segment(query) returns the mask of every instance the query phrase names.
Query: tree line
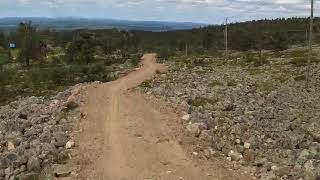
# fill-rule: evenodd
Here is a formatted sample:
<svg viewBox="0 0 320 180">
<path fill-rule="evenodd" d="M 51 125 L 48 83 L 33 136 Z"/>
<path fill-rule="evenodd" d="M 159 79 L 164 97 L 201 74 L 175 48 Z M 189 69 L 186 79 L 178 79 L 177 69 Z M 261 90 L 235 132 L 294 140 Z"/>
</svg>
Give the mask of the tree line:
<svg viewBox="0 0 320 180">
<path fill-rule="evenodd" d="M 110 54 L 115 51 L 119 51 L 125 54 L 149 51 L 157 52 L 166 56 L 185 51 L 187 47 L 190 54 L 200 54 L 224 49 L 224 25 L 214 25 L 206 27 L 188 30 L 182 30 L 163 32 L 131 31 L 115 29 L 93 30 L 55 31 L 54 29 L 40 30 L 30 22 L 19 23 L 15 31 L 7 33 L 0 33 L 0 45 L 3 49 L 7 49 L 10 42 L 16 43 L 16 47 L 20 49 L 18 60 L 28 66 L 32 63 L 41 62 L 45 57 L 50 49 L 48 46 L 56 47 L 60 47 L 65 50 L 64 61 L 70 63 L 82 63 L 87 64 L 94 62 L 96 55 Z M 306 31 L 308 27 L 308 19 L 304 18 L 280 18 L 271 20 L 262 20 L 229 24 L 229 47 L 234 50 L 246 51 L 253 49 L 255 50 L 268 49 L 277 51 L 287 49 L 289 45 L 305 43 L 306 39 Z M 320 37 L 316 35 L 314 41 L 319 41 Z M 315 26 L 315 32 L 319 32 L 319 28 Z M 316 17 L 315 22 L 320 20 Z"/>
</svg>

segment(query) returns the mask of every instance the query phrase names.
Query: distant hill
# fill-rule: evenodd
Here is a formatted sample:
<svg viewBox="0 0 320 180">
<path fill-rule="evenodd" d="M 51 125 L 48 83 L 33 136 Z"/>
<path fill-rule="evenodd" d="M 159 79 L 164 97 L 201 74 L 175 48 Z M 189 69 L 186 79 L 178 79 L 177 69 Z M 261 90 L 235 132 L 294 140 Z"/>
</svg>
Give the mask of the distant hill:
<svg viewBox="0 0 320 180">
<path fill-rule="evenodd" d="M 65 30 L 88 29 L 107 29 L 116 28 L 130 30 L 135 30 L 154 31 L 158 32 L 159 31 L 165 31 L 180 30 L 197 28 L 207 26 L 207 24 L 196 23 L 186 22 L 171 22 L 149 21 L 133 21 L 125 20 L 105 19 L 101 19 L 79 18 L 75 17 L 63 18 L 52 18 L 22 17 L 24 18 L 16 17 L 11 17 L 7 18 L 0 18 L 0 30 L 11 30 L 15 28 L 21 22 L 31 21 L 42 29 L 49 28 L 53 28 L 57 30 Z"/>
</svg>

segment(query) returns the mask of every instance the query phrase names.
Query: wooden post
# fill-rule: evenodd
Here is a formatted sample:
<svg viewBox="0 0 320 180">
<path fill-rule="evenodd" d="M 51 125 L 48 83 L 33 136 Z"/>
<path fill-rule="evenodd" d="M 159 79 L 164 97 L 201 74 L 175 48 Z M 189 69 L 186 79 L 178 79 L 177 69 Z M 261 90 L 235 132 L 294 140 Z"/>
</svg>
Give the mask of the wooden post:
<svg viewBox="0 0 320 180">
<path fill-rule="evenodd" d="M 227 60 L 228 58 L 228 17 L 226 17 L 225 32 L 225 54 Z"/>
<path fill-rule="evenodd" d="M 309 88 L 311 70 L 311 66 L 312 50 L 312 42 L 313 38 L 312 40 L 313 32 L 313 23 L 314 7 L 314 0 L 311 0 L 311 8 L 310 25 L 309 42 L 309 47 L 308 58 L 308 62 L 306 78 L 307 82 L 306 84 L 306 88 Z"/>
<path fill-rule="evenodd" d="M 186 41 L 185 50 L 185 54 L 187 58 L 188 55 L 188 43 Z"/>
</svg>

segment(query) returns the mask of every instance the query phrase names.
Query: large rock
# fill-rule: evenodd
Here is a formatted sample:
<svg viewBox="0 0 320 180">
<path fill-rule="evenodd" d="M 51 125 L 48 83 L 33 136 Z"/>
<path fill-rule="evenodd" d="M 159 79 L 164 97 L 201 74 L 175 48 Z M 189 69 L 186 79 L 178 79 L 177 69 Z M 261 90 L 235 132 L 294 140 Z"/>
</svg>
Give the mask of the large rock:
<svg viewBox="0 0 320 180">
<path fill-rule="evenodd" d="M 64 147 L 68 141 L 68 139 L 67 135 L 63 132 L 54 132 L 54 134 L 53 134 L 56 141 L 55 144 L 55 146 L 60 147 Z"/>
<path fill-rule="evenodd" d="M 304 165 L 305 172 L 304 176 L 306 180 L 316 180 L 320 179 L 320 161 L 318 160 L 312 159 L 314 160 L 311 160 L 307 161 Z"/>
<path fill-rule="evenodd" d="M 68 99 L 66 103 L 66 107 L 69 109 L 73 109 L 78 107 L 79 105 L 77 101 L 77 97 L 75 95 L 71 95 Z"/>
<path fill-rule="evenodd" d="M 298 163 L 302 165 L 309 159 L 310 155 L 309 151 L 306 149 L 302 151 L 299 156 L 297 160 L 297 164 Z"/>
<path fill-rule="evenodd" d="M 31 157 L 28 161 L 27 166 L 28 170 L 31 171 L 36 172 L 40 172 L 41 170 L 40 160 L 39 159 L 35 157 Z"/>
<path fill-rule="evenodd" d="M 41 180 L 40 177 L 40 176 L 38 173 L 34 172 L 30 172 L 28 173 L 23 173 L 18 175 L 17 178 L 17 179 L 22 180 Z"/>
<path fill-rule="evenodd" d="M 191 117 L 191 115 L 190 114 L 186 114 L 182 116 L 182 119 L 186 121 L 189 121 Z"/>
</svg>

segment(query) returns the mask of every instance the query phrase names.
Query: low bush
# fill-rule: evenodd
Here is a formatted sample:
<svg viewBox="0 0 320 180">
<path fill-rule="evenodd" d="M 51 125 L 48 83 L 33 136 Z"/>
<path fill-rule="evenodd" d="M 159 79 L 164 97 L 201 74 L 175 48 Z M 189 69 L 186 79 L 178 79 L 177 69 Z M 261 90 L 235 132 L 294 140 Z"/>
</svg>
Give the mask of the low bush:
<svg viewBox="0 0 320 180">
<path fill-rule="evenodd" d="M 147 80 L 143 82 L 143 84 L 142 82 L 140 86 L 146 88 L 151 88 L 152 86 L 151 85 L 152 81 L 151 80 Z"/>
<path fill-rule="evenodd" d="M 289 63 L 296 66 L 306 66 L 308 62 L 308 57 L 306 56 L 304 57 L 297 57 L 292 59 Z M 311 59 L 311 63 L 319 63 L 320 61 L 320 59 L 316 56 L 312 56 Z"/>
<path fill-rule="evenodd" d="M 40 95 L 43 96 L 62 90 L 64 88 L 78 83 L 85 82 L 99 81 L 106 82 L 112 80 L 109 77 L 109 71 L 107 71 L 103 63 L 93 63 L 95 64 L 83 65 L 39 65 L 28 68 L 7 69 L 0 72 L 0 103 L 13 99 L 18 96 Z"/>
<path fill-rule="evenodd" d="M 139 64 L 141 60 L 141 57 L 138 55 L 132 55 L 130 58 L 130 63 L 134 66 L 140 65 Z"/>
<path fill-rule="evenodd" d="M 258 55 L 254 54 L 254 53 L 249 52 L 247 53 L 246 54 L 243 59 L 246 64 L 250 64 L 256 66 L 256 67 L 261 66 L 268 64 L 269 64 L 269 61 L 268 61 L 266 56 L 260 55 L 262 56 Z"/>
</svg>

